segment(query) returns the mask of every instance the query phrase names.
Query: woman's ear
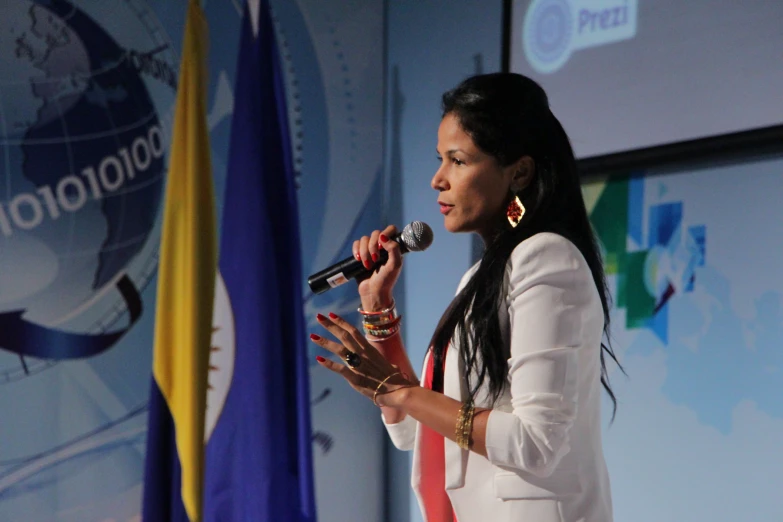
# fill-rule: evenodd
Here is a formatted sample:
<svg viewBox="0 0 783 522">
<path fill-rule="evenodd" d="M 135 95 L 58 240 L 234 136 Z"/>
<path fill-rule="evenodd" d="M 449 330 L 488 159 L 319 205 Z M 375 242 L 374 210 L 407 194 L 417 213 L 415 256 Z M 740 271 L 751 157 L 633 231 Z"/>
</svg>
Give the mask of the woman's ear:
<svg viewBox="0 0 783 522">
<path fill-rule="evenodd" d="M 523 156 L 514 163 L 514 171 L 512 175 L 511 187 L 514 192 L 518 192 L 524 190 L 533 180 L 535 173 L 535 162 L 531 156 Z"/>
</svg>

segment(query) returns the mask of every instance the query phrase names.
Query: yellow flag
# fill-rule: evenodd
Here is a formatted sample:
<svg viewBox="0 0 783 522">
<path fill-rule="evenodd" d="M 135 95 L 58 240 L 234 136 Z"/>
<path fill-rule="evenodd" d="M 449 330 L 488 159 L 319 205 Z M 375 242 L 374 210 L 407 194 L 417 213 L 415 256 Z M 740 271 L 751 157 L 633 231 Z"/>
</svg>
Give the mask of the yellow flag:
<svg viewBox="0 0 783 522">
<path fill-rule="evenodd" d="M 215 207 L 206 112 L 207 79 L 205 62 L 207 55 L 207 26 L 204 14 L 197 0 L 190 0 L 188 8 L 180 69 L 164 210 L 159 266 L 154 345 L 153 375 L 173 420 L 177 454 L 181 467 L 182 500 L 189 519 L 193 522 L 201 521 L 204 467 L 204 424 L 213 303 L 217 260 Z"/>
</svg>

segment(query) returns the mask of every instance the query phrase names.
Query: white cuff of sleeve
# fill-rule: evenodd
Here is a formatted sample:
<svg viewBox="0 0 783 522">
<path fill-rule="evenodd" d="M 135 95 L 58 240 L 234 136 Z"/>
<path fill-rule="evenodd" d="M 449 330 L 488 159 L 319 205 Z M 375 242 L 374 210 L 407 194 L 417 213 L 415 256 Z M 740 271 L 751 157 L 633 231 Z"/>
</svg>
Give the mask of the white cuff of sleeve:
<svg viewBox="0 0 783 522">
<path fill-rule="evenodd" d="M 414 446 L 417 426 L 417 421 L 408 415 L 400 422 L 392 424 L 387 424 L 384 419 L 384 425 L 389 435 L 392 442 L 395 446 L 397 448 L 404 451 L 412 450 Z"/>
<path fill-rule="evenodd" d="M 518 433 L 520 420 L 514 414 L 493 410 L 489 414 L 487 421 L 485 437 L 485 443 L 488 459 L 492 464 L 508 466 L 516 460 L 514 453 L 513 444 L 509 444 L 513 440 L 517 439 L 513 437 L 509 437 L 509 434 Z"/>
</svg>

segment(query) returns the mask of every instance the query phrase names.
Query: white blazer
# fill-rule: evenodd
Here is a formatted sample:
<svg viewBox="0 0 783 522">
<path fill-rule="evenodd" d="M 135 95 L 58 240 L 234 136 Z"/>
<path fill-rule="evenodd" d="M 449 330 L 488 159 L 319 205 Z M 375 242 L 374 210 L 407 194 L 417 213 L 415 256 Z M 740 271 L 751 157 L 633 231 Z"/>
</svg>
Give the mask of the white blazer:
<svg viewBox="0 0 783 522">
<path fill-rule="evenodd" d="M 571 241 L 552 233 L 539 233 L 514 248 L 506 267 L 505 313 L 499 314 L 508 357 L 508 386 L 487 419 L 486 442 L 488 458 L 461 449 L 452 441 L 445 439 L 445 487 L 460 522 L 612 522 L 612 512 L 609 480 L 602 450 L 601 423 L 600 347 L 604 320 L 600 298 L 585 259 Z M 420 491 L 419 423 L 408 415 L 402 422 L 385 425 L 393 442 L 400 450 L 413 450 L 412 484 L 425 518 Z M 444 380 L 444 394 L 462 402 L 467 395 L 458 348 L 450 346 L 447 353 Z M 486 386 L 477 394 L 477 407 L 490 407 Z M 463 276 L 459 289 L 465 285 L 476 269 L 476 265 Z"/>
</svg>

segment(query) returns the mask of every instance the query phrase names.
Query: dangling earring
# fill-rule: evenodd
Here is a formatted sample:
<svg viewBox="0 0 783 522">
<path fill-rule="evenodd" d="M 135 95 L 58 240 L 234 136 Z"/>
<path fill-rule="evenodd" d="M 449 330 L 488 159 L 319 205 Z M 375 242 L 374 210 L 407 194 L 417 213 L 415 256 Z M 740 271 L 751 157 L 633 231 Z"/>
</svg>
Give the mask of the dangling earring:
<svg viewBox="0 0 783 522">
<path fill-rule="evenodd" d="M 522 219 L 524 215 L 526 210 L 524 206 L 516 193 L 513 193 L 514 197 L 508 205 L 506 212 L 507 217 L 510 224 L 512 228 L 516 228 Z"/>
</svg>

